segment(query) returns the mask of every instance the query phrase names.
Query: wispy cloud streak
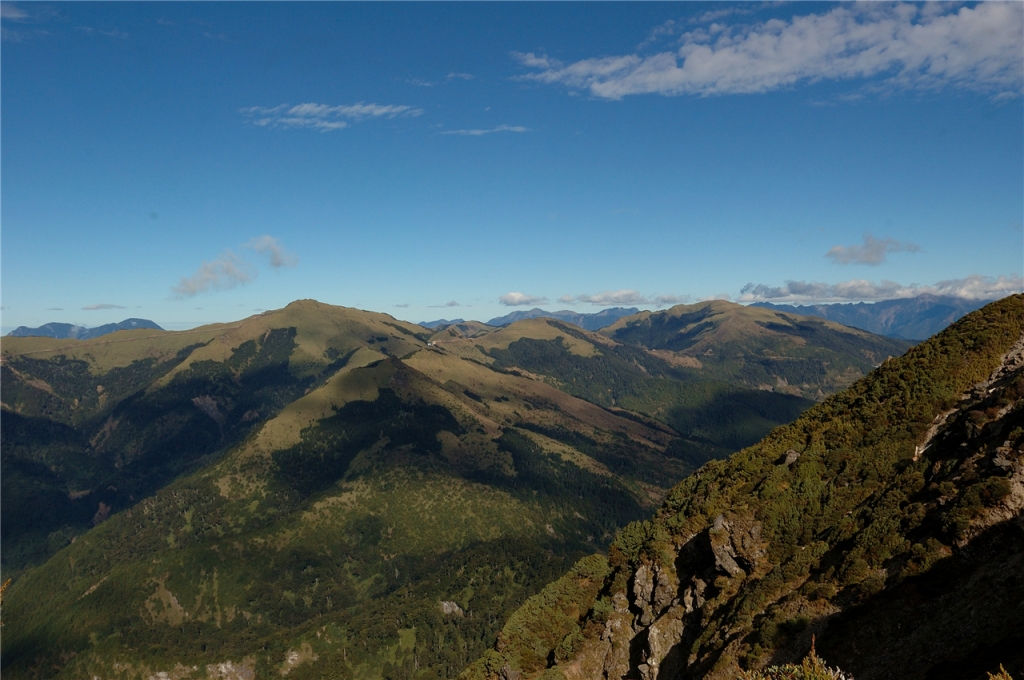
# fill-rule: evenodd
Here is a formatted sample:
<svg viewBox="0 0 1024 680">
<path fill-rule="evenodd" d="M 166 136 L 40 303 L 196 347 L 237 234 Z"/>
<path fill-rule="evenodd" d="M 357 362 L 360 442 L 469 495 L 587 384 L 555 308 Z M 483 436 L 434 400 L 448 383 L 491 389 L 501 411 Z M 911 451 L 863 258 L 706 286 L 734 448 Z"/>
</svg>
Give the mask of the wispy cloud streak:
<svg viewBox="0 0 1024 680">
<path fill-rule="evenodd" d="M 191 277 L 182 277 L 178 285 L 171 290 L 179 297 L 190 297 L 213 290 L 226 290 L 251 281 L 256 275 L 255 267 L 229 250 L 216 259 L 202 263 L 197 271 Z"/>
<path fill-rule="evenodd" d="M 352 105 L 339 105 L 335 106 L 313 103 L 305 103 L 293 106 L 284 104 L 274 107 L 253 106 L 240 109 L 239 113 L 249 119 L 253 125 L 260 127 L 289 128 L 307 128 L 327 132 L 348 127 L 350 123 L 368 119 L 392 119 L 398 117 L 413 117 L 423 114 L 422 109 L 406 105 L 384 105 L 360 102 Z"/>
<path fill-rule="evenodd" d="M 298 259 L 295 255 L 285 250 L 276 239 L 268 235 L 264 235 L 250 241 L 247 245 L 248 248 L 258 253 L 268 255 L 270 266 L 276 269 L 283 267 L 292 267 L 296 266 Z"/>
<path fill-rule="evenodd" d="M 81 308 L 82 310 L 93 311 L 101 310 L 120 309 L 124 309 L 127 307 L 119 305 L 108 303 L 100 303 L 98 304 L 88 305 Z"/>
<path fill-rule="evenodd" d="M 442 131 L 441 134 L 448 135 L 479 136 L 495 133 L 504 132 L 522 133 L 529 132 L 531 129 L 521 126 L 500 125 L 496 127 L 488 129 L 465 129 Z"/>
<path fill-rule="evenodd" d="M 855 264 L 878 265 L 885 262 L 888 253 L 897 252 L 920 252 L 920 247 L 912 243 L 896 241 L 890 238 L 876 239 L 869 233 L 865 233 L 863 245 L 837 246 L 832 247 L 824 256 L 839 264 Z"/>
</svg>

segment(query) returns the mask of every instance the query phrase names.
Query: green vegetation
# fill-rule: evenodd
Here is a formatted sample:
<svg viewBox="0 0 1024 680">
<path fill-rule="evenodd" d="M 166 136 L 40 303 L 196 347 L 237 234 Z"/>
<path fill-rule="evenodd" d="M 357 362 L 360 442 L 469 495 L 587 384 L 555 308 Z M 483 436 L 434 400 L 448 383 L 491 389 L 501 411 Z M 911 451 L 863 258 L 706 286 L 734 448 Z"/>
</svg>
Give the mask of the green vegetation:
<svg viewBox="0 0 1024 680">
<path fill-rule="evenodd" d="M 231 325 L 115 341 L 54 345 L 35 340 L 4 345 L 3 567 L 16 572 L 7 600 L 1 671 L 10 678 L 148 678 L 164 671 L 179 678 L 208 677 L 207 666 L 230 663 L 257 678 L 451 678 L 485 652 L 500 632 L 502 646 L 489 657 L 525 671 L 572 659 L 617 612 L 610 588 L 624 589 L 638 561 L 669 558 L 680 533 L 666 519 L 635 523 L 660 502 L 668 488 L 700 465 L 798 415 L 811 402 L 796 396 L 739 387 L 651 353 L 543 319 L 499 330 L 467 326 L 427 347 L 425 332 L 387 317 L 304 301 Z M 1000 489 L 992 485 L 947 506 L 975 523 L 978 509 L 999 503 Z M 863 591 L 874 567 L 866 552 L 858 563 L 840 566 Z M 924 541 L 914 567 L 924 570 L 945 548 Z M 803 634 L 780 612 L 772 641 Z M 606 558 L 592 556 L 628 525 Z M 770 531 L 803 535 L 786 526 L 791 510 Z M 571 575 L 540 591 L 576 563 Z"/>
<path fill-rule="evenodd" d="M 368 678 L 450 678 L 488 648 L 506 616 L 577 560 L 606 544 L 620 527 L 646 513 L 668 484 L 687 474 L 687 465 L 664 451 L 674 437 L 666 430 L 595 407 L 535 381 L 508 375 L 459 359 L 435 381 L 396 356 L 399 345 L 416 336 L 345 313 L 346 323 L 303 324 L 291 308 L 278 314 L 291 325 L 278 327 L 264 314 L 257 329 L 239 328 L 233 346 L 200 345 L 116 403 L 106 403 L 88 418 L 59 421 L 32 414 L 27 401 L 13 403 L 21 412 L 5 411 L 5 480 L 30 480 L 3 501 L 54 511 L 55 516 L 4 513 L 3 520 L 44 546 L 23 561 L 63 548 L 45 564 L 20 574 L 8 594 L 2 661 L 4 677 L 149 677 L 163 671 L 205 678 L 205 666 L 230 662 L 262 676 Z M 163 485 L 155 493 L 96 514 L 97 489 L 72 500 L 67 491 L 82 480 L 117 484 L 117 493 Z M 67 359 L 83 363 L 72 375 L 92 390 L 107 375 L 79 353 Z M 430 371 L 451 358 L 436 352 L 405 355 Z M 33 389 L 24 359 L 13 358 L 14 379 Z M 107 468 L 72 466 L 91 459 L 111 460 Z M 361 322 L 370 327 L 350 340 Z M 62 454 L 65 467 L 49 467 Z M 71 386 L 61 399 L 73 403 Z"/>
<path fill-rule="evenodd" d="M 1004 354 L 1024 336 L 1024 295 L 991 304 L 813 408 L 791 424 L 776 429 L 761 442 L 722 461 L 713 461 L 675 487 L 653 520 L 628 525 L 609 548 L 610 571 L 598 588 L 589 612 L 576 623 L 582 637 L 570 644 L 575 651 L 559 658 L 559 643 L 535 641 L 529 652 L 557 674 L 559 663 L 587 663 L 586 658 L 610 659 L 623 674 L 656 652 L 647 637 L 652 620 L 681 627 L 672 645 L 682 653 L 655 658 L 665 672 L 697 677 L 787 660 L 817 630 L 822 649 L 859 677 L 923 677 L 927 667 L 900 664 L 953 662 L 981 676 L 982 649 L 1021 649 L 1015 632 L 1024 621 L 1015 604 L 1023 589 L 1002 578 L 999 591 L 986 583 L 1020 567 L 1024 553 L 1019 534 L 998 523 L 1014 516 L 1012 470 L 1024 460 L 1024 370 L 1019 365 L 982 390 L 972 388 L 991 376 Z M 494 668 L 514 667 L 526 652 L 497 645 L 466 677 L 495 677 Z M 525 630 L 559 618 L 556 600 L 544 610 L 525 608 L 513 618 Z M 807 677 L 805 666 L 783 666 L 746 677 Z M 873 653 L 889 658 L 885 670 L 870 672 Z M 927 604 L 940 596 L 948 603 L 941 610 Z M 617 597 L 630 605 L 609 614 Z M 933 436 L 928 433 L 934 422 L 944 423 Z M 616 662 L 617 649 L 633 650 Z M 656 575 L 647 591 L 639 583 Z M 574 604 L 560 615 L 573 617 Z"/>
<path fill-rule="evenodd" d="M 818 657 L 812 643 L 812 648 L 807 657 L 802 660 L 800 664 L 786 664 L 779 666 L 771 666 L 761 670 L 751 671 L 741 671 L 738 680 L 852 680 L 852 678 L 838 669 L 829 668 L 823 660 Z"/>
<path fill-rule="evenodd" d="M 533 673 L 545 667 L 552 649 L 562 658 L 572 651 L 572 641 L 580 636 L 579 623 L 585 613 L 589 611 L 609 571 L 607 562 L 599 556 L 594 555 L 581 560 L 565 575 L 547 586 L 538 594 L 532 597 L 512 615 L 499 634 L 496 649 L 502 653 L 490 651 L 460 677 L 470 680 L 494 677 L 507 667 L 515 672 Z"/>
</svg>

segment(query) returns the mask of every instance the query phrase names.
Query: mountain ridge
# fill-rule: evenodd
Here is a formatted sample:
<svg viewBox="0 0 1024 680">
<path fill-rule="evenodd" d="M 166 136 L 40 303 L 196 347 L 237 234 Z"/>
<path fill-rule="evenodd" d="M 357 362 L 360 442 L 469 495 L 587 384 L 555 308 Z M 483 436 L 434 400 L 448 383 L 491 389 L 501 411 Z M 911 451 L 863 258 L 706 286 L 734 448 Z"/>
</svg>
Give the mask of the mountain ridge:
<svg viewBox="0 0 1024 680">
<path fill-rule="evenodd" d="M 639 312 L 639 308 L 611 307 L 596 313 L 582 313 L 569 310 L 564 310 L 549 312 L 539 308 L 535 308 L 525 311 L 516 311 L 500 317 L 493 318 L 486 323 L 490 326 L 505 326 L 518 321 L 534 318 L 553 318 L 570 323 L 590 331 L 596 331 L 613 323 L 624 316 L 629 316 Z"/>
<path fill-rule="evenodd" d="M 911 298 L 887 300 L 870 303 L 846 303 L 791 305 L 766 302 L 757 302 L 751 305 L 805 315 L 816 316 L 881 335 L 912 340 L 923 340 L 933 335 L 968 313 L 988 304 L 992 300 L 975 300 L 957 297 L 924 294 Z"/>
<path fill-rule="evenodd" d="M 72 339 L 87 340 L 123 330 L 149 329 L 156 330 L 165 330 L 154 322 L 146 319 L 130 318 L 120 322 L 107 324 L 91 328 L 71 324 L 54 322 L 35 328 L 21 326 L 8 333 L 8 337 L 49 337 L 57 339 Z"/>
</svg>

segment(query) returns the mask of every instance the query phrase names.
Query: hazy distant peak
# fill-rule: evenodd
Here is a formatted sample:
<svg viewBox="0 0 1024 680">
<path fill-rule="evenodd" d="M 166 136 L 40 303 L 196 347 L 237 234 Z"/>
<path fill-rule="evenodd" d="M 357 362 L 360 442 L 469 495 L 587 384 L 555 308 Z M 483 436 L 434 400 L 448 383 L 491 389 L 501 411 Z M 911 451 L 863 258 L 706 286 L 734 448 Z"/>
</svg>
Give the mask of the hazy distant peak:
<svg viewBox="0 0 1024 680">
<path fill-rule="evenodd" d="M 16 337 L 48 337 L 58 339 L 73 339 L 86 340 L 122 330 L 148 329 L 159 330 L 164 330 L 154 322 L 146 319 L 130 318 L 118 323 L 107 324 L 90 329 L 86 327 L 72 324 L 52 322 L 36 328 L 21 326 L 10 332 L 7 336 Z"/>
<path fill-rule="evenodd" d="M 612 307 L 593 314 L 581 313 L 568 310 L 549 312 L 539 308 L 535 308 L 525 311 L 516 311 L 504 316 L 491 319 L 486 324 L 492 326 L 505 326 L 520 320 L 543 317 L 553 318 L 571 323 L 587 330 L 595 331 L 610 325 L 622 317 L 633 315 L 639 312 L 639 308 Z"/>
<path fill-rule="evenodd" d="M 937 333 L 966 314 L 982 307 L 990 301 L 927 294 L 923 294 L 916 297 L 872 302 L 790 305 L 758 302 L 753 305 L 774 310 L 819 317 L 878 334 L 914 340 L 921 340 Z"/>
</svg>

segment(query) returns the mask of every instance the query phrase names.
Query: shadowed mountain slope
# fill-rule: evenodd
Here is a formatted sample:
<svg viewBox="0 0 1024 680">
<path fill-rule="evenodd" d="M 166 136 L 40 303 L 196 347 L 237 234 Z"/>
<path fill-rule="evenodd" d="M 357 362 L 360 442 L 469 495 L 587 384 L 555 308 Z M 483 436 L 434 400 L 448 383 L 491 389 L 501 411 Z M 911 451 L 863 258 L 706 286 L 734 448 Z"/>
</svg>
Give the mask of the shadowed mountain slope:
<svg viewBox="0 0 1024 680">
<path fill-rule="evenodd" d="M 792 424 L 777 428 L 759 444 L 707 465 L 674 488 L 652 520 L 631 524 L 619 534 L 606 557 L 591 555 L 531 599 L 506 622 L 495 647 L 464 672 L 462 678 L 627 678 L 658 679 L 735 678 L 740 670 L 800 659 L 816 635 L 821 656 L 859 678 L 985 678 L 1002 664 L 1014 675 L 1024 672 L 1024 519 L 1024 295 L 991 303 L 806 412 Z"/>
<path fill-rule="evenodd" d="M 4 337 L 0 379 L 3 387 L 0 435 L 2 439 L 3 564 L 6 570 L 38 562 L 95 523 L 149 495 L 183 473 L 200 467 L 244 438 L 261 423 L 344 367 L 364 365 L 392 354 L 405 354 L 426 345 L 424 329 L 380 315 L 300 301 L 276 312 L 256 316 L 234 324 L 216 324 L 185 332 L 125 331 L 89 341 Z"/>
</svg>

